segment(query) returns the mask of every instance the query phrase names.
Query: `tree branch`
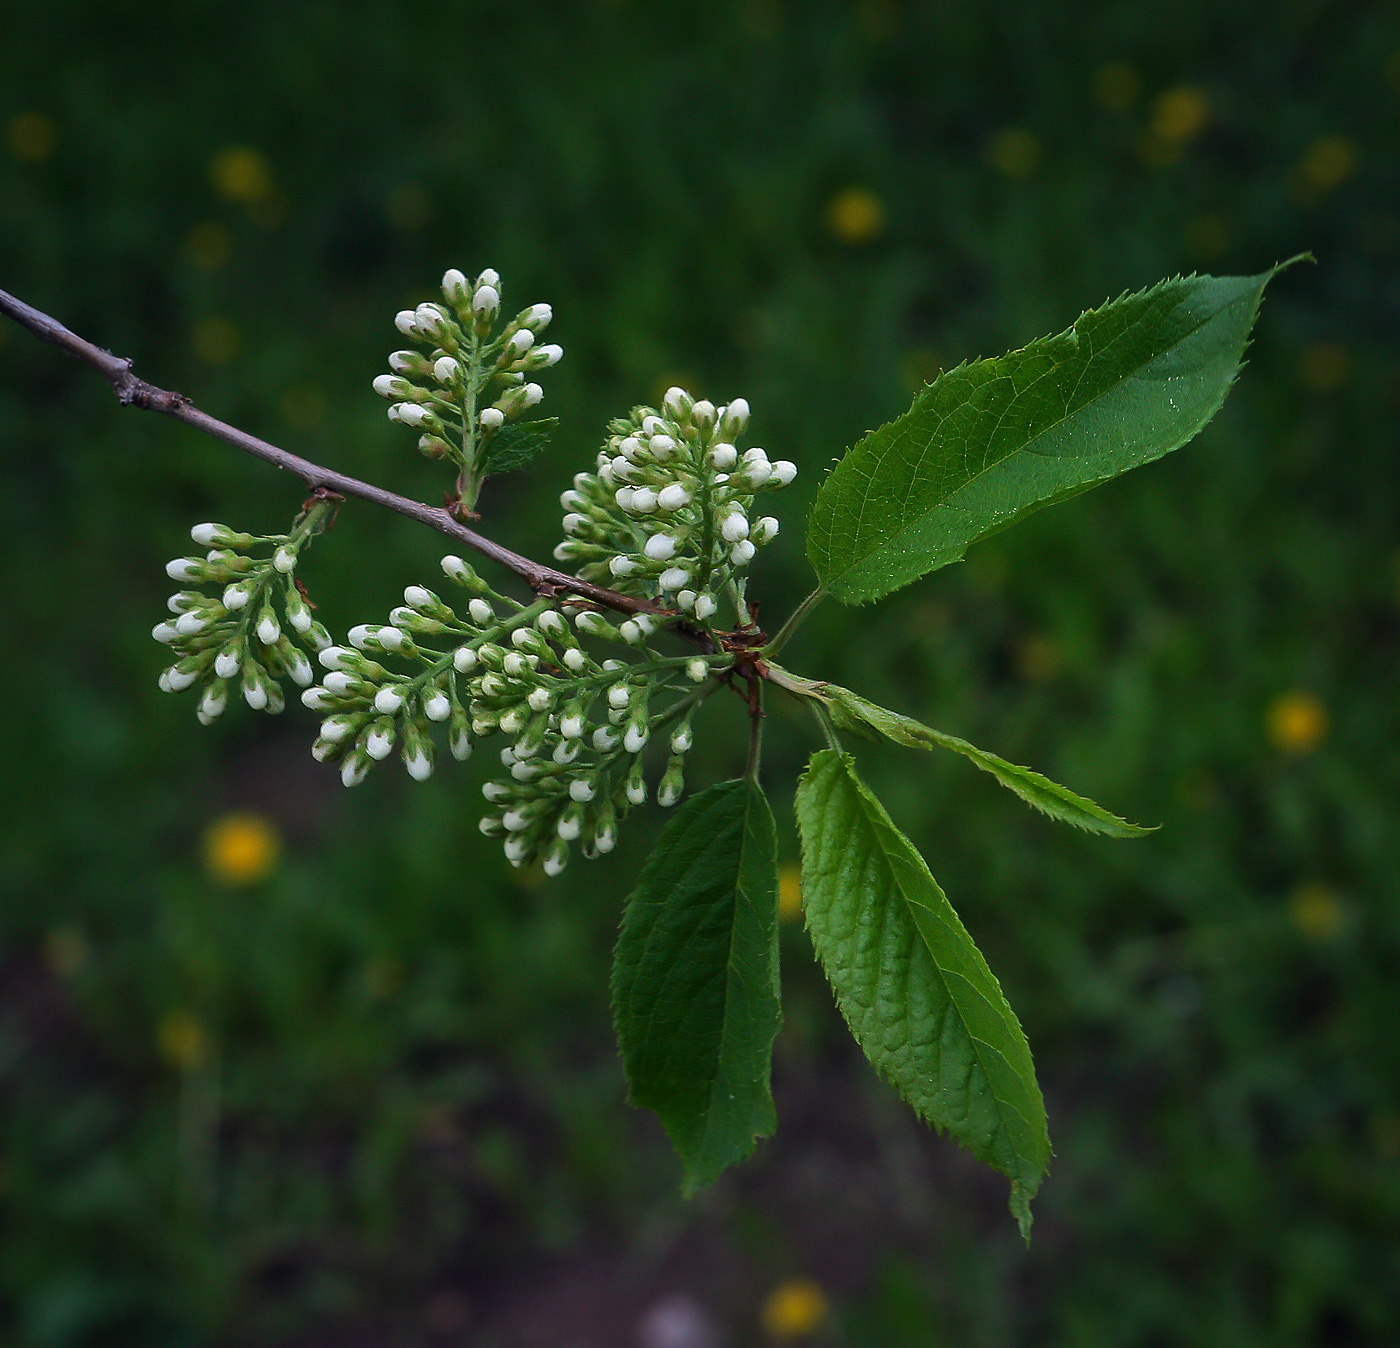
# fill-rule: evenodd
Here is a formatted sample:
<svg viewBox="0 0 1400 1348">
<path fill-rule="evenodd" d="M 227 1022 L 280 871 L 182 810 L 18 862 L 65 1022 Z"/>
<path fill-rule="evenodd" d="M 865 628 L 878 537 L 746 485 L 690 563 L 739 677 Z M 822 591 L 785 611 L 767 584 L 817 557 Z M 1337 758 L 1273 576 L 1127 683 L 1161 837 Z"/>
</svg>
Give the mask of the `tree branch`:
<svg viewBox="0 0 1400 1348">
<path fill-rule="evenodd" d="M 200 410 L 185 395 L 156 387 L 133 374 L 131 360 L 118 357 L 75 334 L 53 318 L 0 289 L 0 310 L 39 338 L 58 347 L 97 370 L 109 383 L 122 405 L 164 413 L 301 478 L 308 488 L 366 500 L 421 522 L 517 574 L 541 597 L 576 596 L 608 609 L 628 614 L 647 613 L 672 616 L 670 611 L 654 601 L 612 591 L 519 555 L 461 523 L 445 508 L 430 506 L 317 464 L 242 431 Z M 690 637 L 689 625 L 682 622 L 676 625 Z"/>
</svg>

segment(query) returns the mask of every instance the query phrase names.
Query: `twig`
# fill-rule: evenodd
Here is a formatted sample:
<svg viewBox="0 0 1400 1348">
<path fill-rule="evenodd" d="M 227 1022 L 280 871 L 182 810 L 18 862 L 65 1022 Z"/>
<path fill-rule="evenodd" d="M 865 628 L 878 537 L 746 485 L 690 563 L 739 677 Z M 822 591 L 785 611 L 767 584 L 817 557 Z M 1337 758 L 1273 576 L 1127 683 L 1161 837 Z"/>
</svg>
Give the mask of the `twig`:
<svg viewBox="0 0 1400 1348">
<path fill-rule="evenodd" d="M 58 347 L 97 370 L 109 383 L 122 405 L 163 413 L 209 434 L 301 478 L 313 492 L 332 492 L 369 501 L 423 523 L 517 574 L 541 597 L 576 596 L 608 609 L 628 614 L 651 613 L 669 617 L 671 612 L 651 599 L 625 595 L 580 579 L 516 553 L 459 522 L 446 508 L 430 506 L 317 464 L 242 431 L 200 410 L 185 395 L 156 387 L 132 374 L 132 361 L 116 356 L 75 334 L 53 318 L 0 289 L 0 310 L 39 338 Z M 696 629 L 683 621 L 675 626 L 692 641 Z M 700 645 L 710 646 L 702 632 Z"/>
</svg>

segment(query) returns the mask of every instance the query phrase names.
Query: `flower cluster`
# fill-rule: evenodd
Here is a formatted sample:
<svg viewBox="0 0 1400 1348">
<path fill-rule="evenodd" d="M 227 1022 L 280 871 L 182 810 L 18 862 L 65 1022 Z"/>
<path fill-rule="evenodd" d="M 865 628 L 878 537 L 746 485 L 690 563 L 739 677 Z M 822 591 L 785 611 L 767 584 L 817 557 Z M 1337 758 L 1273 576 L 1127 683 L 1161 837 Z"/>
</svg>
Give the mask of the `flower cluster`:
<svg viewBox="0 0 1400 1348">
<path fill-rule="evenodd" d="M 321 761 L 339 761 L 346 786 L 361 783 L 374 763 L 391 755 L 397 743 L 410 776 L 423 780 L 433 772 L 432 724 L 445 724 L 450 751 L 461 760 L 471 755 L 474 739 L 500 732 L 513 740 L 500 754 L 509 775 L 482 788 L 489 802 L 500 807 L 481 822 L 484 833 L 505 836 L 506 855 L 517 866 L 538 858 L 552 875 L 564 867 L 570 843 L 579 840 L 588 856 L 612 849 L 619 817 L 648 797 L 641 758 L 654 733 L 666 731 L 669 754 L 656 796 L 662 805 L 675 804 L 682 792 L 682 758 L 692 743 L 689 714 L 713 685 L 710 669 L 724 657 L 663 656 L 648 647 L 656 626 L 645 614 L 616 626 L 596 610 L 576 608 L 571 614 L 547 599 L 525 606 L 493 592 L 461 558 L 443 558 L 443 573 L 471 594 L 463 617 L 431 590 L 411 585 L 387 624 L 353 627 L 348 646 L 328 646 L 318 657 L 327 674 L 302 696 L 307 705 L 326 715 L 312 753 Z M 627 647 L 634 660 L 597 659 L 581 645 L 579 634 Z M 384 661 L 409 665 L 410 673 L 394 672 Z"/>
<path fill-rule="evenodd" d="M 489 268 L 471 282 L 456 268 L 444 273 L 441 288 L 445 303 L 424 303 L 396 315 L 398 330 L 429 351 L 399 350 L 388 358 L 392 371 L 374 379 L 374 390 L 391 401 L 388 419 L 420 431 L 419 448 L 428 457 L 449 459 L 479 478 L 489 458 L 490 442 L 508 421 L 541 402 L 541 385 L 527 381 L 527 374 L 556 364 L 563 350 L 555 344 L 536 345 L 537 337 L 552 320 L 549 304 L 534 304 L 496 330 L 501 307 L 500 278 Z"/>
<path fill-rule="evenodd" d="M 742 623 L 749 620 L 743 604 L 743 572 L 758 550 L 778 535 L 778 520 L 770 515 L 751 520 L 756 494 L 788 485 L 796 475 L 796 466 L 787 460 L 770 462 L 763 448 L 739 450 L 734 443 L 746 426 L 750 409 L 742 398 L 718 408 L 675 387 L 666 393 L 661 411 L 642 406 L 611 425 L 609 439 L 598 455 L 597 471 L 576 475 L 573 488 L 562 495 L 564 541 L 554 550 L 557 560 L 579 564 L 579 575 L 625 593 L 673 597 L 678 608 L 705 623 L 716 613 L 720 595 L 730 594 Z"/>
<path fill-rule="evenodd" d="M 156 625 L 151 634 L 179 658 L 160 674 L 160 688 L 176 693 L 198 685 L 202 690 L 196 715 L 207 726 L 223 713 L 232 681 L 238 680 L 248 707 L 275 713 L 284 709 L 283 678 L 305 687 L 314 681 L 314 670 L 301 646 L 312 652 L 330 645 L 330 636 L 314 616 L 294 574 L 302 548 L 324 526 L 332 506 L 318 501 L 305 510 L 288 535 L 255 536 L 215 523 L 198 524 L 190 531 L 193 541 L 209 550 L 205 556 L 174 558 L 165 568 L 171 579 L 195 586 L 222 586 L 218 598 L 196 589 L 180 590 L 167 601 L 173 617 Z M 266 557 L 253 555 L 264 548 L 271 551 Z"/>
</svg>

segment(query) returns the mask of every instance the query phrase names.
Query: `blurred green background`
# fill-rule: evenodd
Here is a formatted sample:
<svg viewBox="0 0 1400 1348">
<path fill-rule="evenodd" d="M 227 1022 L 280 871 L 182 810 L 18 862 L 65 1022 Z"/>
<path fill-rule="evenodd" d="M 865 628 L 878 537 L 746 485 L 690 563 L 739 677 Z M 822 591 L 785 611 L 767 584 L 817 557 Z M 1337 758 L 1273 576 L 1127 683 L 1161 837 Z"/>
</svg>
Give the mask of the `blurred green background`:
<svg viewBox="0 0 1400 1348">
<path fill-rule="evenodd" d="M 662 821 L 635 816 L 614 858 L 526 884 L 476 831 L 481 765 L 445 766 L 423 787 L 385 770 L 353 793 L 308 757 L 312 714 L 232 712 L 211 732 L 156 687 L 166 562 L 199 519 L 274 532 L 299 504 L 298 485 L 181 426 L 120 409 L 96 376 L 12 326 L 0 327 L 0 535 L 7 656 L 6 796 L 0 852 L 0 1342 L 28 1347 L 192 1345 L 734 1348 L 776 1342 L 875 1347 L 1382 1345 L 1400 1340 L 1400 567 L 1400 145 L 1400 13 L 1377 0 L 963 5 L 873 1 L 384 5 L 151 0 L 131 8 L 61 0 L 7 10 L 0 54 L 0 283 L 217 414 L 306 454 L 431 500 L 444 485 L 368 388 L 397 341 L 393 312 L 428 296 L 445 265 L 501 270 L 509 304 L 551 301 L 566 360 L 545 382 L 562 431 L 534 474 L 495 482 L 482 505 L 495 536 L 542 557 L 558 537 L 557 493 L 590 457 L 607 418 L 675 382 L 754 404 L 753 438 L 803 470 L 781 503 L 789 544 L 766 553 L 755 584 L 777 618 L 808 586 L 799 522 L 826 464 L 945 365 L 1023 344 L 1111 295 L 1180 271 L 1255 272 L 1303 248 L 1318 256 L 1271 286 L 1243 380 L 1210 430 L 1182 453 L 1034 519 L 872 610 L 821 609 L 789 661 L 1043 770 L 1161 832 L 1129 844 L 1057 830 L 961 762 L 860 748 L 862 769 L 921 848 L 998 972 L 1034 1046 L 1058 1152 L 1026 1251 L 1005 1211 L 1005 1183 L 921 1127 L 865 1067 L 832 1007 L 799 921 L 783 928 L 787 1022 L 775 1055 L 780 1132 L 746 1165 L 688 1206 L 659 1126 L 626 1105 L 605 992 L 619 905 Z M 382 617 L 407 582 L 431 580 L 443 545 L 419 527 L 354 504 L 311 556 L 305 576 L 332 629 Z M 813 742 L 808 724 L 774 706 L 767 771 L 792 861 L 791 784 Z M 694 758 L 696 781 L 733 772 L 743 731 L 715 707 Z"/>
</svg>

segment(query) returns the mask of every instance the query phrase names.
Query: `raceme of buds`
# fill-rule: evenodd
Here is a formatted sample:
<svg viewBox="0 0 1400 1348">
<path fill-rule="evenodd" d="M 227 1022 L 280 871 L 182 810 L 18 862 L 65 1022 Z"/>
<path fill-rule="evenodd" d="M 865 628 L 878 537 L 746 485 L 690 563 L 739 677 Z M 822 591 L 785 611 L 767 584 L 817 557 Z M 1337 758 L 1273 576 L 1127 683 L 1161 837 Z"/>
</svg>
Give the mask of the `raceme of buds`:
<svg viewBox="0 0 1400 1348">
<path fill-rule="evenodd" d="M 741 399 L 719 409 L 677 387 L 667 391 L 660 411 L 643 406 L 613 423 L 594 472 L 579 474 L 562 498 L 564 540 L 554 551 L 558 561 L 575 564 L 579 576 L 625 593 L 657 598 L 706 623 L 718 612 L 720 595 L 743 595 L 743 573 L 759 549 L 776 537 L 779 523 L 771 516 L 750 520 L 756 494 L 788 485 L 797 473 L 789 460 L 772 461 L 757 447 L 740 452 L 733 442 L 748 423 L 748 404 Z M 738 621 L 748 622 L 748 613 L 740 610 Z"/>
<path fill-rule="evenodd" d="M 643 756 L 657 735 L 675 757 L 690 747 L 689 713 L 702 694 L 694 688 L 697 663 L 703 680 L 711 667 L 705 656 L 657 656 L 645 647 L 658 631 L 656 619 L 642 613 L 616 626 L 591 609 L 569 618 L 548 599 L 524 607 L 490 589 L 461 558 L 445 556 L 442 571 L 471 595 L 454 606 L 426 587 L 411 585 L 387 624 L 361 624 L 351 629 L 347 646 L 330 646 L 319 653 L 323 680 L 304 692 L 302 701 L 325 717 L 312 753 L 321 761 L 340 761 L 345 784 L 356 785 L 397 750 L 409 774 L 420 781 L 433 771 L 432 726 L 444 724 L 453 756 L 467 758 L 475 740 L 500 732 L 511 740 L 500 756 L 507 775 L 482 788 L 494 811 L 483 822 L 483 830 L 502 839 L 512 865 L 542 861 L 552 875 L 562 869 L 575 842 L 590 856 L 611 849 L 620 817 L 647 798 Z M 583 649 L 576 634 L 611 642 L 632 659 L 597 659 Z M 665 797 L 679 796 L 674 770 Z M 405 660 L 412 667 L 402 674 L 394 667 Z"/>
<path fill-rule="evenodd" d="M 475 484 L 489 467 L 484 445 L 503 425 L 539 403 L 544 393 L 539 384 L 524 381 L 524 373 L 552 367 L 564 354 L 558 344 L 536 345 L 537 336 L 551 322 L 552 310 L 548 304 L 534 304 L 512 319 L 501 321 L 501 278 L 489 268 L 472 280 L 455 267 L 444 273 L 441 290 L 445 304 L 429 303 L 401 312 L 394 321 L 402 334 L 429 349 L 424 353 L 397 350 L 388 358 L 392 373 L 379 375 L 373 380 L 374 391 L 389 400 L 388 419 L 421 432 L 418 449 L 427 457 L 448 459 L 467 471 L 463 485 Z"/>
<path fill-rule="evenodd" d="M 190 538 L 211 549 L 204 558 L 179 558 L 167 565 L 167 574 L 186 583 L 217 588 L 215 596 L 200 590 L 182 590 L 168 601 L 174 620 L 156 624 L 152 637 L 169 647 L 175 661 L 160 675 L 159 686 L 169 693 L 199 687 L 198 719 L 207 726 L 222 715 L 234 684 L 250 709 L 280 712 L 286 703 L 281 684 L 286 679 L 305 689 L 315 676 L 307 654 L 330 645 L 329 635 L 316 620 L 293 575 L 300 555 L 309 540 L 325 527 L 332 506 L 316 501 L 285 536 L 253 536 L 213 522 L 193 526 Z"/>
</svg>

